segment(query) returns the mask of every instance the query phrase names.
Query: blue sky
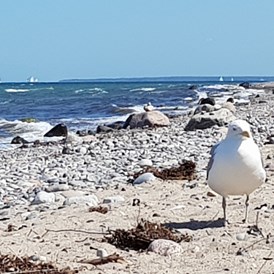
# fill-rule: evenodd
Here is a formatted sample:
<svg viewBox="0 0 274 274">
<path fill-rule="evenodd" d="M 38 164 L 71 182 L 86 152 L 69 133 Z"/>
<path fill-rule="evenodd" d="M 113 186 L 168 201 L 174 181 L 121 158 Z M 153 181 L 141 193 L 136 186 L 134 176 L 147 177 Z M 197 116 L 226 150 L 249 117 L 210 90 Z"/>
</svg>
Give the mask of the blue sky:
<svg viewBox="0 0 274 274">
<path fill-rule="evenodd" d="M 42 81 L 54 81 L 62 79 L 75 78 L 130 77 L 155 76 L 200 76 L 231 75 L 238 76 L 249 75 L 270 76 L 274 75 L 274 0 L 142 0 L 5 0 L 1 0 L 0 33 L 1 40 L 0 47 L 0 78 L 4 81 L 24 81 L 31 75 L 35 76 Z"/>
</svg>

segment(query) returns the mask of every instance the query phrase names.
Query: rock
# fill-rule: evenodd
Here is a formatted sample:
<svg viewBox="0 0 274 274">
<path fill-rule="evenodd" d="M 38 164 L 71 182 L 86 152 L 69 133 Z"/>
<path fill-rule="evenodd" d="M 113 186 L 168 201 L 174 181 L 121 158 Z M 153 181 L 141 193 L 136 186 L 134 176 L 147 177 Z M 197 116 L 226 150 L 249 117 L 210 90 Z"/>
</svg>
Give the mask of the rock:
<svg viewBox="0 0 274 274">
<path fill-rule="evenodd" d="M 113 129 L 118 130 L 122 129 L 124 125 L 124 121 L 116 121 L 116 122 L 108 124 L 106 126 Z"/>
<path fill-rule="evenodd" d="M 236 239 L 239 241 L 243 241 L 246 240 L 247 235 L 244 231 L 244 233 L 239 233 L 236 235 Z"/>
<path fill-rule="evenodd" d="M 23 144 L 30 143 L 28 141 L 23 138 L 19 136 L 17 136 L 13 138 L 11 142 L 11 144 Z"/>
<path fill-rule="evenodd" d="M 236 111 L 236 109 L 234 105 L 234 104 L 228 101 L 226 102 L 222 105 L 222 107 L 227 109 L 231 111 L 233 113 L 237 112 Z"/>
<path fill-rule="evenodd" d="M 214 106 L 215 105 L 215 101 L 214 98 L 202 98 L 199 100 L 199 104 L 201 105 L 206 104 Z"/>
<path fill-rule="evenodd" d="M 103 204 L 114 203 L 121 203 L 125 201 L 124 197 L 118 195 L 116 196 L 108 197 L 103 200 Z"/>
<path fill-rule="evenodd" d="M 96 130 L 96 133 L 106 133 L 114 131 L 114 129 L 110 127 L 103 125 L 99 125 Z"/>
<path fill-rule="evenodd" d="M 37 213 L 33 211 L 34 212 L 25 212 L 21 214 L 21 218 L 24 220 L 29 220 L 34 219 L 38 217 Z"/>
<path fill-rule="evenodd" d="M 207 104 L 203 104 L 198 106 L 197 107 L 194 112 L 194 114 L 197 114 L 203 112 L 201 111 L 207 112 L 211 112 L 215 110 L 215 107 L 213 105 Z"/>
<path fill-rule="evenodd" d="M 68 132 L 66 139 L 66 143 L 73 144 L 81 144 L 83 142 L 83 138 L 82 138 L 75 133 L 71 132 Z"/>
<path fill-rule="evenodd" d="M 96 254 L 97 256 L 101 258 L 109 256 L 108 255 L 108 254 L 106 250 L 101 248 L 99 249 L 97 249 Z"/>
<path fill-rule="evenodd" d="M 54 203 L 55 201 L 55 194 L 53 193 L 49 193 L 45 191 L 41 191 L 37 193 L 33 201 L 32 200 L 32 204 L 50 203 Z"/>
<path fill-rule="evenodd" d="M 98 204 L 98 198 L 93 194 L 86 196 L 79 196 L 71 197 L 67 198 L 64 202 L 64 205 L 68 205 L 69 206 L 73 204 L 80 205 L 97 206 Z"/>
<path fill-rule="evenodd" d="M 78 154 L 79 153 L 83 155 L 87 154 L 88 148 L 87 148 L 83 146 L 78 148 L 75 150 Z"/>
<path fill-rule="evenodd" d="M 140 184 L 151 181 L 155 180 L 156 178 L 153 173 L 148 172 L 146 173 L 145 173 L 141 175 L 137 178 L 135 179 L 133 183 L 134 185 L 136 184 Z"/>
<path fill-rule="evenodd" d="M 149 248 L 148 246 L 148 251 L 151 251 L 164 256 L 177 255 L 181 254 L 182 250 L 181 246 L 177 243 L 173 241 L 164 239 L 157 239 L 150 243 Z"/>
<path fill-rule="evenodd" d="M 139 166 L 143 167 L 148 166 L 152 166 L 153 164 L 151 160 L 147 159 L 143 159 L 138 163 L 139 165 Z"/>
<path fill-rule="evenodd" d="M 170 122 L 168 117 L 164 114 L 158 111 L 147 111 L 149 112 L 144 112 L 140 113 L 132 114 L 126 120 L 123 128 L 127 128 L 129 127 L 131 129 L 136 128 L 153 127 L 157 127 L 155 126 L 161 127 L 170 125 Z"/>
<path fill-rule="evenodd" d="M 224 126 L 236 119 L 235 118 L 231 111 L 225 108 L 221 108 L 221 109 L 208 113 L 201 113 L 193 115 L 193 116 L 188 123 L 185 128 L 186 131 L 192 131 L 198 129 L 204 129 L 212 127 L 216 125 L 219 126 Z"/>
<path fill-rule="evenodd" d="M 64 146 L 62 150 L 62 154 L 72 154 L 73 152 L 74 151 L 70 148 L 66 146 Z"/>
<path fill-rule="evenodd" d="M 64 191 L 69 190 L 69 186 L 66 184 L 54 184 L 54 185 L 47 187 L 46 190 L 48 192 L 53 192 Z"/>
<path fill-rule="evenodd" d="M 43 136 L 46 137 L 56 137 L 60 136 L 67 137 L 68 133 L 68 132 L 67 128 L 65 124 L 58 124 L 55 126 Z"/>
<path fill-rule="evenodd" d="M 87 135 L 82 137 L 83 142 L 88 143 L 90 143 L 96 140 L 96 137 L 93 135 Z"/>
<path fill-rule="evenodd" d="M 230 102 L 230 103 L 234 104 L 235 102 L 233 97 L 229 97 L 226 101 L 226 102 Z"/>
<path fill-rule="evenodd" d="M 245 87 L 243 88 L 247 89 L 251 87 L 251 84 L 248 82 L 243 82 L 238 85 L 241 87 Z"/>
</svg>

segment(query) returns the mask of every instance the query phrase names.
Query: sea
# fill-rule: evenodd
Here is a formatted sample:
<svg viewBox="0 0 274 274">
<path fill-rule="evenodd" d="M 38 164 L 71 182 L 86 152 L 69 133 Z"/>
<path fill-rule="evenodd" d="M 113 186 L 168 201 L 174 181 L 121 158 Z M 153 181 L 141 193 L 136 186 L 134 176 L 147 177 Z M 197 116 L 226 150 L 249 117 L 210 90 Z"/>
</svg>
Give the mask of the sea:
<svg viewBox="0 0 274 274">
<path fill-rule="evenodd" d="M 150 103 L 158 110 L 173 116 L 185 114 L 198 105 L 199 99 L 207 97 L 214 97 L 217 103 L 221 103 L 231 96 L 238 102 L 248 102 L 250 95 L 261 91 L 242 88 L 239 84 L 245 82 L 263 82 L 274 81 L 274 77 L 164 77 L 160 78 L 105 79 L 91 80 L 68 80 L 56 82 L 21 82 L 0 83 L 0 150 L 14 148 L 10 143 L 15 136 L 20 136 L 29 141 L 33 141 L 37 139 L 43 140 L 43 135 L 56 124 L 63 123 L 68 127 L 69 131 L 75 133 L 79 130 L 95 131 L 98 125 L 108 124 L 117 121 L 125 121 L 130 114 L 143 111 L 144 104 Z M 31 117 L 37 121 L 29 123 L 23 120 Z"/>
</svg>

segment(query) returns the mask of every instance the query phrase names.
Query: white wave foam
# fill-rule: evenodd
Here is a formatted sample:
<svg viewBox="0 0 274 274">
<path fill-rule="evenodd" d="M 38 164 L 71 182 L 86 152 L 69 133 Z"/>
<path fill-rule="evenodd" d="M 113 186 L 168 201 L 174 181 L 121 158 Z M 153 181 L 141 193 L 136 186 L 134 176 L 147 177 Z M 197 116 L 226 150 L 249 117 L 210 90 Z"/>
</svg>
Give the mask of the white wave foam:
<svg viewBox="0 0 274 274">
<path fill-rule="evenodd" d="M 146 87 L 142 88 L 137 88 L 129 90 L 131 91 L 141 91 L 148 92 L 156 90 L 156 88 L 149 87 L 145 88 Z"/>
<path fill-rule="evenodd" d="M 28 89 L 5 89 L 6 92 L 12 93 L 13 91 L 13 93 L 20 92 L 27 92 L 31 90 Z"/>
<path fill-rule="evenodd" d="M 77 94 L 80 93 L 84 91 L 84 89 L 80 89 L 73 91 Z"/>
<path fill-rule="evenodd" d="M 0 129 L 4 130 L 14 137 L 17 136 L 24 138 L 29 141 L 33 141 L 43 137 L 44 134 L 52 128 L 52 127 L 53 126 L 46 122 L 39 122 L 31 123 L 23 122 L 18 120 L 12 121 L 8 121 L 4 119 L 0 121 Z"/>
<path fill-rule="evenodd" d="M 184 101 L 193 101 L 193 98 L 191 97 L 188 97 L 184 98 Z"/>
<path fill-rule="evenodd" d="M 96 87 L 94 88 L 88 89 L 88 91 L 94 91 L 98 93 L 109 93 L 107 91 L 101 88 Z"/>
</svg>

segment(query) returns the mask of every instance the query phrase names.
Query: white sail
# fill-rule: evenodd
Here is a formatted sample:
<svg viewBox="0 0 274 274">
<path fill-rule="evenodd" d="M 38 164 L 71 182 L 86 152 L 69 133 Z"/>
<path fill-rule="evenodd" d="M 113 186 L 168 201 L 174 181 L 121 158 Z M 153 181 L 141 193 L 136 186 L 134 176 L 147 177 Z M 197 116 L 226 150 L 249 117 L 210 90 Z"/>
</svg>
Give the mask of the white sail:
<svg viewBox="0 0 274 274">
<path fill-rule="evenodd" d="M 32 76 L 28 78 L 27 81 L 28 82 L 32 83 L 37 82 L 38 82 L 38 79 L 36 77 Z"/>
</svg>

